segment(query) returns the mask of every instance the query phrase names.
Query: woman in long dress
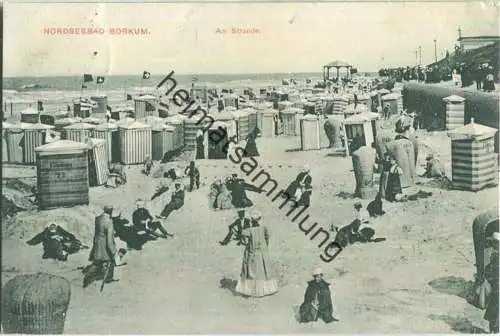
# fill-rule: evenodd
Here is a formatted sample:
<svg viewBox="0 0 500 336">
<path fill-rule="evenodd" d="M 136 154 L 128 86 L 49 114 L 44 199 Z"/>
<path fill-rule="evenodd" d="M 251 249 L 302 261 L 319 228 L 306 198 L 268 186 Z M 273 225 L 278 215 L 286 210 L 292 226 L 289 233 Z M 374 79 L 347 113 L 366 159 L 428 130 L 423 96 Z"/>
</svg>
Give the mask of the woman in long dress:
<svg viewBox="0 0 500 336">
<path fill-rule="evenodd" d="M 251 157 L 258 156 L 260 155 L 258 151 L 256 143 L 256 139 L 260 131 L 258 128 L 256 128 L 248 134 L 246 145 L 244 151 L 244 157 Z"/>
<path fill-rule="evenodd" d="M 269 266 L 270 262 L 268 252 L 269 235 L 266 227 L 260 225 L 261 215 L 255 211 L 250 215 L 251 227 L 247 228 L 242 231 L 242 241 L 245 246 L 243 257 L 241 273 L 240 278 L 236 286 L 235 291 L 245 296 L 257 297 L 261 297 L 273 294 L 278 291 L 278 287 L 277 280 L 271 278 Z"/>
<path fill-rule="evenodd" d="M 204 134 L 202 130 L 198 130 L 196 137 L 196 155 L 195 159 L 203 159 L 205 158 L 204 151 L 205 153 L 204 138 Z"/>
<path fill-rule="evenodd" d="M 219 188 L 219 192 L 216 198 L 215 207 L 217 209 L 222 210 L 229 209 L 233 207 L 232 202 L 232 196 L 230 191 L 228 190 L 227 185 L 227 179 L 221 183 Z"/>
</svg>

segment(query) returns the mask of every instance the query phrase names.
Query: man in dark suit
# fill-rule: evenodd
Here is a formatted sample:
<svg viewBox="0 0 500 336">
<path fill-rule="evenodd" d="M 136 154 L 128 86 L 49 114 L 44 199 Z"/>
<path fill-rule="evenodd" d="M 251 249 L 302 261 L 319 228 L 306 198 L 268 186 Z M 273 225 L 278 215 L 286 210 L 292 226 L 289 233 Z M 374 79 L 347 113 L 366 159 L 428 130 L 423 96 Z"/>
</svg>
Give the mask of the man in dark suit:
<svg viewBox="0 0 500 336">
<path fill-rule="evenodd" d="M 232 240 L 237 241 L 237 245 L 241 245 L 241 233 L 243 229 L 250 227 L 250 219 L 246 218 L 244 210 L 238 210 L 238 217 L 233 223 L 228 226 L 228 233 L 223 240 L 219 242 L 220 245 L 225 246 Z"/>
<path fill-rule="evenodd" d="M 149 211 L 145 207 L 144 201 L 139 198 L 136 202 L 137 209 L 133 212 L 132 216 L 132 220 L 133 224 L 137 231 L 140 236 L 146 235 L 147 239 L 165 238 L 166 240 L 169 236 L 173 236 L 163 227 L 159 221 L 155 221 L 154 218 Z M 160 230 L 161 234 L 156 233 L 156 230 Z"/>
<path fill-rule="evenodd" d="M 171 199 L 169 203 L 165 206 L 160 215 L 159 218 L 166 219 L 170 214 L 172 212 L 181 208 L 184 204 L 185 192 L 180 183 L 175 183 L 175 189 L 171 197 Z"/>
<path fill-rule="evenodd" d="M 306 165 L 302 170 L 297 176 L 295 180 L 288 187 L 286 191 L 283 195 L 284 198 L 293 199 L 297 202 L 301 199 L 304 191 L 311 189 L 312 182 L 312 178 L 310 174 L 310 170 Z"/>
<path fill-rule="evenodd" d="M 93 263 L 85 274 L 83 286 L 84 288 L 99 277 L 99 273 L 104 274 L 105 278 L 104 281 L 107 282 L 118 281 L 119 279 L 114 276 L 115 261 L 116 247 L 114 237 L 113 223 L 111 217 L 113 208 L 105 205 L 103 213 L 95 218 L 95 230 L 92 249 L 90 250 L 89 260 Z"/>
</svg>

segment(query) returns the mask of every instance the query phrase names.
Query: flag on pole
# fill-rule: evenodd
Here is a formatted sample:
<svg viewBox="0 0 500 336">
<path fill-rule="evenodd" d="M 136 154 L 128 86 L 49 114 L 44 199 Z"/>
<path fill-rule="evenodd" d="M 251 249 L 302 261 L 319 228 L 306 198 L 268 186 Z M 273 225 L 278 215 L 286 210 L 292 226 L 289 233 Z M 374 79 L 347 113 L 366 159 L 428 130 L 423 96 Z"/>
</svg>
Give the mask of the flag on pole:
<svg viewBox="0 0 500 336">
<path fill-rule="evenodd" d="M 132 96 L 129 94 L 126 95 L 126 100 L 129 101 L 129 100 L 133 100 Z"/>
<path fill-rule="evenodd" d="M 149 73 L 151 72 L 145 71 L 143 73 L 143 77 L 141 78 L 146 79 L 150 79 L 151 74 Z"/>
<path fill-rule="evenodd" d="M 92 82 L 93 80 L 93 76 L 90 74 L 84 74 L 83 81 L 84 83 L 88 82 Z"/>
<path fill-rule="evenodd" d="M 97 76 L 96 81 L 97 84 L 101 84 L 104 83 L 105 79 L 105 77 L 101 76 Z"/>
</svg>

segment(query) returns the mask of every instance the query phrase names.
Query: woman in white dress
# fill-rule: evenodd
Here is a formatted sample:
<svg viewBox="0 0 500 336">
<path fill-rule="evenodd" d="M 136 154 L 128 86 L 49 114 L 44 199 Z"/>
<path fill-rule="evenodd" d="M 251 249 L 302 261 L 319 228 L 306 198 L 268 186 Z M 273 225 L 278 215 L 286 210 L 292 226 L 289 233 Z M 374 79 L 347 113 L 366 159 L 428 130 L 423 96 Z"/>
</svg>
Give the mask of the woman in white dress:
<svg viewBox="0 0 500 336">
<path fill-rule="evenodd" d="M 235 291 L 245 296 L 258 297 L 262 297 L 276 293 L 278 290 L 277 280 L 271 278 L 270 271 L 270 262 L 268 252 L 269 235 L 266 227 L 260 224 L 262 216 L 255 210 L 250 214 L 251 227 L 247 228 L 242 231 L 242 242 L 245 247 L 243 257 L 241 274 L 236 286 Z"/>
</svg>

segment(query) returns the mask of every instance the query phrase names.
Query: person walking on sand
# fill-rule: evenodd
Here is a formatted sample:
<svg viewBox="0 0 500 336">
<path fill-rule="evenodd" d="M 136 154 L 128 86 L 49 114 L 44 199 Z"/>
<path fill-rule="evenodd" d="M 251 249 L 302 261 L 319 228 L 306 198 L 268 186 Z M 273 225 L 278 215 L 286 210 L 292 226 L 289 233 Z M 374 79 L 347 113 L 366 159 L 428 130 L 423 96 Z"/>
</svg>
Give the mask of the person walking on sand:
<svg viewBox="0 0 500 336">
<path fill-rule="evenodd" d="M 104 274 L 105 278 L 104 279 L 105 282 L 111 282 L 120 280 L 115 275 L 115 254 L 118 252 L 115 244 L 113 224 L 111 217 L 113 208 L 109 206 L 104 206 L 103 213 L 95 218 L 95 229 L 92 249 L 90 250 L 89 260 L 93 263 L 85 275 L 83 286 L 84 288 L 97 279 L 99 273 Z"/>
<path fill-rule="evenodd" d="M 257 136 L 260 134 L 260 130 L 258 128 L 254 128 L 254 130 L 249 133 L 247 137 L 247 141 L 244 150 L 244 157 L 251 157 L 260 156 L 259 152 L 257 148 L 256 141 Z"/>
<path fill-rule="evenodd" d="M 403 170 L 398 165 L 394 156 L 390 154 L 390 163 L 391 165 L 387 177 L 387 185 L 385 193 L 386 199 L 391 202 L 403 202 L 407 200 L 407 197 L 403 193 L 401 185 L 401 175 L 403 174 Z"/>
<path fill-rule="evenodd" d="M 243 255 L 242 266 L 240 276 L 236 286 L 235 291 L 240 294 L 247 297 L 262 297 L 276 293 L 278 290 L 277 280 L 272 278 L 269 272 L 270 268 L 270 263 L 268 251 L 269 241 L 269 234 L 267 228 L 260 224 L 262 217 L 260 213 L 254 210 L 250 215 L 251 226 L 242 230 L 241 239 L 242 243 L 245 247 Z"/>
<path fill-rule="evenodd" d="M 316 268 L 313 272 L 313 280 L 308 281 L 308 285 L 304 296 L 304 300 L 299 309 L 299 322 L 302 323 L 315 322 L 319 319 L 321 319 L 326 323 L 330 323 L 335 321 L 339 321 L 337 318 L 333 317 L 333 307 L 330 289 L 330 284 L 323 279 L 323 270 L 320 268 Z"/>
<path fill-rule="evenodd" d="M 203 159 L 205 158 L 204 151 L 205 153 L 204 138 L 204 134 L 202 130 L 200 128 L 197 132 L 196 137 L 196 154 L 195 159 Z"/>
<path fill-rule="evenodd" d="M 196 186 L 196 190 L 200 188 L 200 173 L 199 169 L 195 166 L 195 161 L 191 161 L 189 166 L 187 166 L 184 172 L 185 175 L 189 176 L 190 181 L 189 190 L 191 192 L 193 191 L 195 186 Z"/>
</svg>

